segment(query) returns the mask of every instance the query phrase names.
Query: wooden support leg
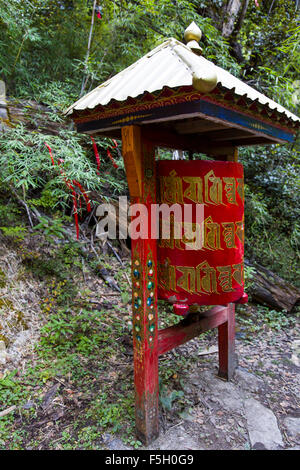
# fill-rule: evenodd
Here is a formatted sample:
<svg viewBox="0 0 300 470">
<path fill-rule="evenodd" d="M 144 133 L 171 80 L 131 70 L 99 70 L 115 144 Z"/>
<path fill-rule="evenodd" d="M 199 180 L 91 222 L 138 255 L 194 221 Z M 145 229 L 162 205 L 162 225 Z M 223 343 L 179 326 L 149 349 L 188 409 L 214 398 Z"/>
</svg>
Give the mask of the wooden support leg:
<svg viewBox="0 0 300 470">
<path fill-rule="evenodd" d="M 138 439 L 147 445 L 159 435 L 158 419 L 158 342 L 157 319 L 157 304 L 156 299 L 157 285 L 156 262 L 155 246 L 151 248 L 150 244 L 145 243 L 142 239 L 132 243 L 132 269 L 133 291 L 133 325 L 134 359 L 135 398 L 136 414 L 136 432 Z"/>
<path fill-rule="evenodd" d="M 218 376 L 226 380 L 232 380 L 236 366 L 235 345 L 235 305 L 231 303 L 228 306 L 228 310 L 227 321 L 219 326 L 218 327 L 218 334 L 219 356 L 219 369 Z"/>
<path fill-rule="evenodd" d="M 228 317 L 227 322 L 222 325 L 218 327 L 219 360 L 219 369 L 218 376 L 226 380 L 231 380 L 234 374 L 237 362 L 235 352 L 235 304 L 228 304 Z M 234 148 L 233 152 L 226 154 L 224 154 L 224 158 L 228 161 L 238 162 L 238 148 Z"/>
<path fill-rule="evenodd" d="M 135 391 L 136 425 L 136 434 L 138 439 L 147 445 L 159 435 L 158 407 L 158 341 L 157 318 L 157 266 L 156 239 L 150 239 L 151 230 L 156 228 L 151 226 L 151 206 L 155 201 L 156 197 L 155 158 L 154 148 L 151 143 L 143 138 L 140 128 L 136 126 L 129 126 L 122 129 L 122 147 L 132 203 L 140 204 L 141 210 L 148 210 L 148 235 L 136 239 L 131 233 L 132 245 L 132 268 L 133 322 L 134 371 Z M 147 223 L 147 214 L 143 213 L 140 231 L 145 231 Z"/>
</svg>

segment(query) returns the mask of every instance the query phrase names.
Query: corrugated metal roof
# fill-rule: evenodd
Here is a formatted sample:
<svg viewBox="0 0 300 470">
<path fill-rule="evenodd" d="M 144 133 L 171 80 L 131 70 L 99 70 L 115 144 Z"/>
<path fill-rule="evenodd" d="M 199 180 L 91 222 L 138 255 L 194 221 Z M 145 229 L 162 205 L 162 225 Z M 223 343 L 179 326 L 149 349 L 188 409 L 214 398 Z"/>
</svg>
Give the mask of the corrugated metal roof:
<svg viewBox="0 0 300 470">
<path fill-rule="evenodd" d="M 124 101 L 130 97 L 134 98 L 147 92 L 151 93 L 161 90 L 165 87 L 174 88 L 184 86 L 193 86 L 193 76 L 196 72 L 197 77 L 204 77 L 215 74 L 217 75 L 217 86 L 230 90 L 234 95 L 241 96 L 260 103 L 270 109 L 285 114 L 287 118 L 296 121 L 300 121 L 297 116 L 264 95 L 243 82 L 225 70 L 217 66 L 202 56 L 198 56 L 182 43 L 171 37 L 130 66 L 100 85 L 69 107 L 66 113 L 71 115 L 73 111 L 92 109 L 99 105 L 106 106 L 113 100 Z"/>
</svg>

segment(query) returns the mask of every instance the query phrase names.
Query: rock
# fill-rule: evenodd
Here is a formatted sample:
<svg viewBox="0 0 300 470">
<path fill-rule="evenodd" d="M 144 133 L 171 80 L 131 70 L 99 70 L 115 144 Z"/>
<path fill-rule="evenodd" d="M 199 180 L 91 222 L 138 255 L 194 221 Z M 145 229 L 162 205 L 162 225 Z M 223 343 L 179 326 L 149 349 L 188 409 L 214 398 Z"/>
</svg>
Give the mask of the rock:
<svg viewBox="0 0 300 470">
<path fill-rule="evenodd" d="M 300 340 L 294 340 L 292 344 L 292 349 L 291 362 L 294 364 L 298 367 L 300 367 Z"/>
<path fill-rule="evenodd" d="M 288 435 L 294 438 L 299 438 L 300 440 L 300 418 L 290 417 L 288 417 L 284 419 L 284 425 L 287 431 Z"/>
<path fill-rule="evenodd" d="M 201 447 L 199 446 L 199 442 L 196 436 L 192 436 L 186 432 L 183 426 L 177 426 L 169 429 L 165 434 L 161 434 L 158 439 L 154 441 L 151 445 L 146 448 L 148 450 L 181 450 L 185 451 L 190 450 L 201 450 Z"/>
<path fill-rule="evenodd" d="M 131 448 L 125 445 L 124 444 L 120 439 L 114 437 L 108 433 L 104 433 L 102 437 L 103 437 L 104 444 L 107 449 L 112 450 L 130 450 Z"/>
<path fill-rule="evenodd" d="M 6 127 L 6 123 L 8 120 L 7 106 L 6 99 L 6 91 L 5 82 L 1 80 L 0 81 L 0 132 L 4 131 Z"/>
<path fill-rule="evenodd" d="M 29 400 L 29 401 L 25 403 L 22 407 L 24 409 L 30 409 L 35 407 L 35 403 L 34 402 Z"/>
<path fill-rule="evenodd" d="M 238 367 L 236 371 L 235 378 L 235 380 L 244 390 L 252 392 L 258 392 L 260 388 L 264 387 L 264 381 L 260 378 L 253 374 L 249 372 L 245 369 L 241 367 Z"/>
<path fill-rule="evenodd" d="M 232 412 L 236 412 L 243 415 L 243 393 L 231 382 L 224 381 L 217 377 L 210 371 L 205 371 L 197 376 L 193 376 L 192 381 L 193 385 L 198 385 L 198 392 L 200 397 L 203 397 L 203 393 L 207 396 L 205 397 L 215 403 L 219 403 L 224 409 Z"/>
<path fill-rule="evenodd" d="M 0 343 L 0 364 L 4 365 L 6 363 L 8 355 L 6 350 L 6 346 L 4 341 L 1 340 Z"/>
<path fill-rule="evenodd" d="M 252 448 L 260 449 L 264 448 L 268 450 L 274 450 L 284 446 L 281 434 L 277 422 L 276 418 L 272 411 L 264 406 L 256 400 L 252 398 L 244 400 L 245 414 L 249 436 Z"/>
<path fill-rule="evenodd" d="M 15 340 L 9 349 L 9 354 L 13 361 L 18 362 L 21 358 L 26 352 L 29 344 L 33 341 L 32 336 L 32 334 L 29 329 L 24 331 L 21 331 L 16 335 Z"/>
</svg>

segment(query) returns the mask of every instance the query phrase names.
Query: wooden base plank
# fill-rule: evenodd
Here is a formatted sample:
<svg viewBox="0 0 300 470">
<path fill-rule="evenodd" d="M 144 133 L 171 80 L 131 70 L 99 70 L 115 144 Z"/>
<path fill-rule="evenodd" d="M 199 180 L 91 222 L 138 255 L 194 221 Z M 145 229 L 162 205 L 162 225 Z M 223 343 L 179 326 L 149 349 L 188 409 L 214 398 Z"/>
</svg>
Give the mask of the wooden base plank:
<svg viewBox="0 0 300 470">
<path fill-rule="evenodd" d="M 206 331 L 217 327 L 227 322 L 228 310 L 228 306 L 217 306 L 203 313 L 191 313 L 183 320 L 177 324 L 168 328 L 158 331 L 158 355 L 163 354 L 184 343 Z"/>
</svg>

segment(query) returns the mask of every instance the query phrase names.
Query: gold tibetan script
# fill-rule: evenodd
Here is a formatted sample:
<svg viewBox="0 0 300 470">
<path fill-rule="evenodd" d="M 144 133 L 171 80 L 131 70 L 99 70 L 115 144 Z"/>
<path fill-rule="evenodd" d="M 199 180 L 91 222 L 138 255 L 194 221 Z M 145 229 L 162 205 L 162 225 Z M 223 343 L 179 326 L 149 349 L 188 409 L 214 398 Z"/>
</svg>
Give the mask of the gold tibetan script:
<svg viewBox="0 0 300 470">
<path fill-rule="evenodd" d="M 216 270 L 212 267 L 211 267 L 207 261 L 204 261 L 196 267 L 197 279 L 198 292 L 203 292 L 207 294 L 216 293 L 218 293 L 217 286 Z"/>
<path fill-rule="evenodd" d="M 235 223 L 233 222 L 226 222 L 222 223 L 223 228 L 223 232 L 222 233 L 224 241 L 226 245 L 226 248 L 236 248 L 235 241 Z"/>
<path fill-rule="evenodd" d="M 164 264 L 158 263 L 158 276 L 161 287 L 166 288 L 166 289 L 176 291 L 176 271 L 175 266 L 170 265 L 170 259 L 166 257 Z"/>
<path fill-rule="evenodd" d="M 203 185 L 202 178 L 198 177 L 183 177 L 183 181 L 187 183 L 188 183 L 188 187 L 185 189 L 184 194 L 184 198 L 192 201 L 199 204 L 204 203 L 203 198 Z"/>
<path fill-rule="evenodd" d="M 209 216 L 204 222 L 204 248 L 212 250 L 218 250 L 223 248 L 221 248 L 220 239 L 220 225 L 217 223 L 213 222 L 213 220 L 211 216 Z"/>
<path fill-rule="evenodd" d="M 236 179 L 233 177 L 224 177 L 223 180 L 225 183 L 225 190 L 226 196 L 228 203 L 234 204 L 237 205 L 236 196 Z"/>
<path fill-rule="evenodd" d="M 222 182 L 221 178 L 215 176 L 215 175 L 212 169 L 211 171 L 207 173 L 204 177 L 205 189 L 205 202 L 210 203 L 217 204 L 222 204 Z"/>
<path fill-rule="evenodd" d="M 189 201 L 200 204 L 207 204 L 220 205 L 224 204 L 223 199 L 223 191 L 228 204 L 238 205 L 237 194 L 243 202 L 244 200 L 244 183 L 243 178 L 227 177 L 217 177 L 212 169 L 202 177 L 183 176 L 183 177 L 178 176 L 175 170 L 172 170 L 169 175 L 160 177 L 160 199 L 162 203 L 177 203 L 182 204 Z"/>
<path fill-rule="evenodd" d="M 193 267 L 177 266 L 176 267 L 177 271 L 179 271 L 182 275 L 177 281 L 177 286 L 186 291 L 190 293 L 196 292 L 195 291 L 195 270 Z"/>
<path fill-rule="evenodd" d="M 160 219 L 160 234 L 164 233 L 168 234 L 168 229 L 170 225 L 170 238 L 163 238 L 160 235 L 159 243 L 159 248 L 166 248 L 182 250 L 188 249 L 195 250 L 207 249 L 212 251 L 221 250 L 225 248 L 233 249 L 236 248 L 236 240 L 239 239 L 242 243 L 244 239 L 244 220 L 235 222 L 222 222 L 221 224 L 214 222 L 211 216 L 207 217 L 202 224 L 191 222 L 180 222 L 174 221 L 174 217 L 171 215 L 170 219 Z"/>
<path fill-rule="evenodd" d="M 163 265 L 159 263 L 158 270 L 158 274 L 159 284 L 161 288 L 178 292 L 178 288 L 183 290 L 191 294 L 203 294 L 207 295 L 233 291 L 232 282 L 234 281 L 242 287 L 244 283 L 244 270 L 243 263 L 223 266 L 212 267 L 206 260 L 195 267 L 189 266 L 172 266 L 168 257 Z M 176 281 L 176 272 L 180 274 Z"/>
<path fill-rule="evenodd" d="M 179 203 L 183 204 L 183 195 L 182 182 L 182 178 L 177 176 L 176 170 L 172 170 L 169 176 L 164 176 L 160 178 L 161 194 L 162 198 L 162 202 Z"/>
</svg>

